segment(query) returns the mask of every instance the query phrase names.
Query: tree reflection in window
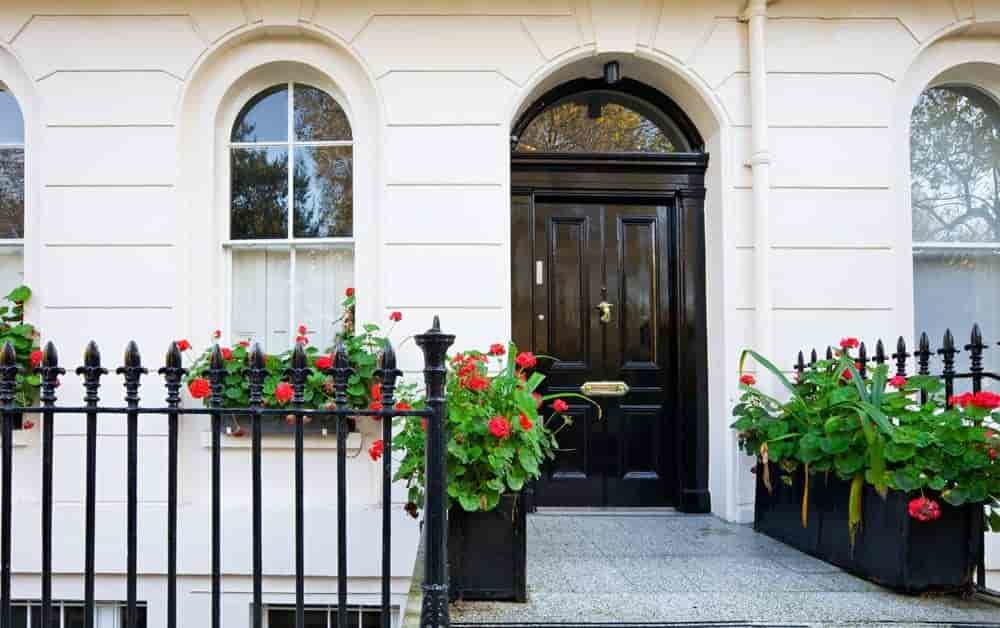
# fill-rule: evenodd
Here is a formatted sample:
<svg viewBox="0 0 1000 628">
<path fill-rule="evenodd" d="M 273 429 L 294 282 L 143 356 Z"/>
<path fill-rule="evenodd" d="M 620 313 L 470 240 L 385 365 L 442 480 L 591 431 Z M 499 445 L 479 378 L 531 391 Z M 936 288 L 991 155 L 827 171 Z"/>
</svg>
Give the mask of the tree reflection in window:
<svg viewBox="0 0 1000 628">
<path fill-rule="evenodd" d="M 296 84 L 277 86 L 263 92 L 249 102 L 237 119 L 232 134 L 231 163 L 231 238 L 236 239 L 306 238 L 351 236 L 353 231 L 353 162 L 350 125 L 342 108 L 328 93 L 310 86 Z M 289 205 L 293 208 L 289 225 Z"/>
<path fill-rule="evenodd" d="M 673 123 L 657 109 L 640 99 L 623 93 L 609 90 L 591 90 L 567 96 L 547 107 L 531 121 L 517 139 L 516 151 L 525 152 L 616 153 L 668 153 L 691 150 L 682 134 Z"/>
<path fill-rule="evenodd" d="M 917 242 L 989 242 L 1000 241 L 1000 131 L 1000 109 L 992 98 L 973 87 L 950 86 L 928 89 L 923 93 L 912 113 L 911 126 L 911 189 L 913 220 L 913 239 Z"/>
<path fill-rule="evenodd" d="M 0 239 L 18 239 L 23 237 L 24 213 L 24 128 L 22 115 L 18 104 L 11 93 L 0 87 Z"/>
</svg>

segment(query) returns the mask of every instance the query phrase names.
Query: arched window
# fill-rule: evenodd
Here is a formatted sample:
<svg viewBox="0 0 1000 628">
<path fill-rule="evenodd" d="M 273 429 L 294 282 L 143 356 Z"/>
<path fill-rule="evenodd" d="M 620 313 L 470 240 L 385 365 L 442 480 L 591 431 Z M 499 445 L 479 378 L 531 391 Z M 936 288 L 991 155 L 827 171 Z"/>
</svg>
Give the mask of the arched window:
<svg viewBox="0 0 1000 628">
<path fill-rule="evenodd" d="M 933 342 L 939 343 L 946 327 L 964 335 L 973 322 L 979 322 L 988 338 L 1000 335 L 1000 108 L 994 98 L 977 88 L 963 85 L 947 85 L 926 89 L 911 114 L 911 195 L 913 232 L 915 313 L 917 331 L 928 331 Z M 987 359 L 993 359 L 1000 368 L 1000 362 L 987 351 Z"/>
<path fill-rule="evenodd" d="M 272 86 L 250 99 L 237 116 L 230 135 L 230 239 L 226 244 L 230 251 L 232 292 L 230 317 L 234 339 L 261 340 L 270 352 L 286 349 L 294 342 L 299 325 L 305 325 L 314 343 L 325 348 L 333 341 L 340 300 L 353 280 L 353 155 L 351 126 L 342 106 L 327 91 L 298 82 Z"/>
<path fill-rule="evenodd" d="M 608 84 L 600 80 L 581 79 L 560 86 L 539 99 L 524 115 L 514 131 L 514 151 L 522 153 L 640 153 L 646 154 L 688 152 L 699 149 L 701 142 L 694 127 L 675 104 L 642 84 L 629 80 Z"/>
<path fill-rule="evenodd" d="M 13 95 L 0 82 L 0 297 L 23 283 L 23 255 L 25 183 L 25 137 L 23 117 L 19 106 Z"/>
</svg>

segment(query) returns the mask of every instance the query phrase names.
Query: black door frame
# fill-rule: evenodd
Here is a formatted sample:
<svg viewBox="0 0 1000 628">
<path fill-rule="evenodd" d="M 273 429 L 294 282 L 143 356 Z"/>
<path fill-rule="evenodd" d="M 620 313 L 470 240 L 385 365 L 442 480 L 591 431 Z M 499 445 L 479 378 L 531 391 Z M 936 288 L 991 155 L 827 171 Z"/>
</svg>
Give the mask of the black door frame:
<svg viewBox="0 0 1000 628">
<path fill-rule="evenodd" d="M 673 280 L 677 296 L 674 306 L 676 355 L 674 360 L 677 376 L 674 388 L 678 417 L 672 437 L 675 445 L 677 510 L 696 514 L 710 512 L 711 504 L 708 482 L 709 458 L 709 439 L 705 252 L 706 248 L 704 211 L 705 195 L 704 180 L 709 158 L 706 153 L 633 154 L 511 153 L 512 311 L 529 314 L 512 317 L 513 340 L 519 345 L 528 346 L 533 336 L 534 312 L 532 291 L 534 235 L 534 206 L 536 197 L 568 196 L 666 199 L 677 207 L 677 213 L 672 254 L 677 262 Z"/>
</svg>

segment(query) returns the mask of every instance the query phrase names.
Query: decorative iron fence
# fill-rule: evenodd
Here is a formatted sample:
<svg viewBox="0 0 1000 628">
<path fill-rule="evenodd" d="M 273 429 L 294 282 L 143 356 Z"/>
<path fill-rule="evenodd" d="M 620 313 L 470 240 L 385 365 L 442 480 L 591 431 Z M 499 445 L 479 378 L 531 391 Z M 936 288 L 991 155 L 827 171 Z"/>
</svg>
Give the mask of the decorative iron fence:
<svg viewBox="0 0 1000 628">
<path fill-rule="evenodd" d="M 58 406 L 56 390 L 65 370 L 59 366 L 56 347 L 47 343 L 41 364 L 33 371 L 42 378 L 39 407 L 15 406 L 16 379 L 20 371 L 10 342 L 0 352 L 0 411 L 2 415 L 0 459 L 0 628 L 14 628 L 11 596 L 13 431 L 25 413 L 39 413 L 42 421 L 41 548 L 41 626 L 59 625 L 52 597 L 53 559 L 53 482 L 54 424 L 56 415 L 85 415 L 84 563 L 83 586 L 86 628 L 94 628 L 97 464 L 97 419 L 100 414 L 126 415 L 127 458 L 125 627 L 138 628 L 140 604 L 137 599 L 138 515 L 138 422 L 141 415 L 167 416 L 166 627 L 178 627 L 177 564 L 178 530 L 178 434 L 182 415 L 208 415 L 211 419 L 210 620 L 211 628 L 221 628 L 221 541 L 222 523 L 221 458 L 223 413 L 251 417 L 252 583 L 251 626 L 264 627 L 262 539 L 262 464 L 261 419 L 269 415 L 294 415 L 294 468 L 295 628 L 305 627 L 305 598 L 304 423 L 307 417 L 332 417 L 336 420 L 337 518 L 337 628 L 348 627 L 347 433 L 349 416 L 380 417 L 386 454 L 382 456 L 382 496 L 381 627 L 391 628 L 390 584 L 391 566 L 392 417 L 417 416 L 427 419 L 424 596 L 421 626 L 448 626 L 448 590 L 445 567 L 446 510 L 444 448 L 446 353 L 455 337 L 442 332 L 436 316 L 432 328 L 414 339 L 423 352 L 427 407 L 414 410 L 395 410 L 395 385 L 399 376 L 394 349 L 387 341 L 379 361 L 383 410 L 349 409 L 346 392 L 351 371 L 343 345 L 337 345 L 332 366 L 324 372 L 334 380 L 335 409 L 311 410 L 303 408 L 306 379 L 310 371 L 303 346 L 297 345 L 286 374 L 295 391 L 289 408 L 266 408 L 261 404 L 266 373 L 264 353 L 258 344 L 253 345 L 243 374 L 249 386 L 249 404 L 243 408 L 223 408 L 226 371 L 220 347 L 214 346 L 207 375 L 211 386 L 208 408 L 181 407 L 181 381 L 185 374 L 178 345 L 172 342 L 160 371 L 166 386 L 166 406 L 140 405 L 140 379 L 147 374 L 135 342 L 127 344 L 123 365 L 115 371 L 124 378 L 125 405 L 101 405 L 101 378 L 110 372 L 102 366 L 97 345 L 92 341 L 86 348 L 83 365 L 74 371 L 83 378 L 84 406 Z"/>
<path fill-rule="evenodd" d="M 969 343 L 959 348 L 950 329 L 945 330 L 940 348 L 932 351 L 930 338 L 926 332 L 920 334 L 916 350 L 912 353 L 908 352 L 906 341 L 902 336 L 898 338 L 895 352 L 889 355 L 882 340 L 878 339 L 875 345 L 874 355 L 870 356 L 866 343 L 860 342 L 856 361 L 859 373 L 862 377 L 866 376 L 869 364 L 882 365 L 891 362 L 895 375 L 907 377 L 911 357 L 915 362 L 917 375 L 938 377 L 944 385 L 946 404 L 950 409 L 957 383 L 968 381 L 974 394 L 980 392 L 985 381 L 1000 381 L 1000 374 L 986 370 L 984 366 L 984 351 L 990 347 L 984 341 L 979 324 L 973 324 Z M 985 540 L 979 544 L 980 551 L 976 573 L 976 586 L 979 591 L 990 596 L 1000 596 L 1000 591 L 988 589 L 986 581 Z M 807 363 L 804 351 L 799 351 L 794 369 L 799 375 L 820 359 L 816 349 L 812 349 Z M 963 350 L 968 353 L 969 366 L 967 371 L 959 371 L 955 359 Z M 940 373 L 933 373 L 930 362 L 934 356 L 940 356 Z M 834 349 L 827 346 L 825 360 L 834 360 Z M 920 391 L 921 404 L 927 402 L 927 391 Z"/>
</svg>

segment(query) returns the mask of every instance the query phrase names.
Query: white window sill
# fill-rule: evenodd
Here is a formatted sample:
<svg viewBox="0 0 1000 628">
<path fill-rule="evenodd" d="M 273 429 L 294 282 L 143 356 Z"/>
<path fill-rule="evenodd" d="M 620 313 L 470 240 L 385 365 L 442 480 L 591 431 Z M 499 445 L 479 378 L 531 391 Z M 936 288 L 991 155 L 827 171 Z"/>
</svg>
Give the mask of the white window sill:
<svg viewBox="0 0 1000 628">
<path fill-rule="evenodd" d="M 262 450 L 295 450 L 294 434 L 263 434 L 261 440 Z M 337 449 L 337 441 L 335 432 L 330 432 L 329 436 L 307 435 L 304 440 L 304 449 L 324 450 L 323 449 L 333 450 Z M 224 434 L 221 443 L 222 449 L 251 449 L 252 440 L 249 433 L 239 437 Z M 357 432 L 347 434 L 347 451 L 358 451 L 362 448 L 363 435 Z M 201 443 L 204 448 L 211 448 L 211 431 L 202 431 L 201 436 Z M 17 441 L 15 435 L 15 446 Z"/>
</svg>

